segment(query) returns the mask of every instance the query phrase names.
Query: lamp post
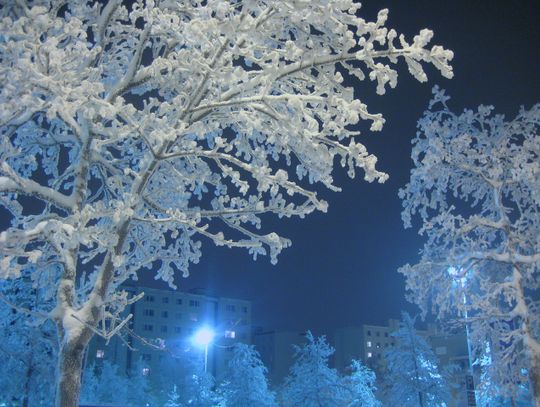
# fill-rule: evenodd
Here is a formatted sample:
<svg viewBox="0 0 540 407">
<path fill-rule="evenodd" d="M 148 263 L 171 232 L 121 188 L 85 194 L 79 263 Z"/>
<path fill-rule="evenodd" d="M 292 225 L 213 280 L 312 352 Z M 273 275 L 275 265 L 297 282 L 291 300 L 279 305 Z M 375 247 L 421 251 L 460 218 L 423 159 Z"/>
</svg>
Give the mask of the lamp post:
<svg viewBox="0 0 540 407">
<path fill-rule="evenodd" d="M 197 331 L 195 333 L 192 338 L 192 342 L 196 345 L 200 347 L 204 347 L 204 372 L 207 373 L 208 355 L 208 348 L 210 344 L 213 340 L 215 336 L 214 330 L 207 326 L 203 326 Z"/>
<path fill-rule="evenodd" d="M 463 293 L 463 300 L 464 310 L 463 315 L 465 319 L 466 336 L 468 359 L 469 363 L 470 378 L 471 379 L 467 378 L 466 383 L 468 399 L 468 406 L 476 406 L 476 393 L 474 387 L 473 361 L 472 356 L 472 348 L 470 338 L 469 326 L 468 319 L 467 302 L 467 298 L 466 294 L 464 289 Z M 460 284 L 462 288 L 465 289 L 466 283 L 467 278 L 463 276 L 459 278 L 459 270 L 454 267 L 449 267 L 448 272 L 454 279 L 454 280 Z"/>
</svg>

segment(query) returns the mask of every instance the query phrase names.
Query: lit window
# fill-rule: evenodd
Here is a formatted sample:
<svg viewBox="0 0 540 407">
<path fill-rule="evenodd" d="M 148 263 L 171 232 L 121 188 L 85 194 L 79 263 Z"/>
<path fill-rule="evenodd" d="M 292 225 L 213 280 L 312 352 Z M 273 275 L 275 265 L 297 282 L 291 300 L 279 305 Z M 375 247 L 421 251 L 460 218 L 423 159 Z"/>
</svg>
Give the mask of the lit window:
<svg viewBox="0 0 540 407">
<path fill-rule="evenodd" d="M 368 358 L 371 358 L 372 357 L 372 353 L 370 352 L 368 352 L 367 355 Z"/>
<path fill-rule="evenodd" d="M 104 350 L 100 349 L 99 348 L 96 352 L 96 358 L 100 358 L 98 359 L 104 358 Z"/>
<path fill-rule="evenodd" d="M 148 368 L 144 368 L 142 369 L 142 373 L 144 376 L 148 376 L 150 372 L 150 369 Z"/>
<path fill-rule="evenodd" d="M 367 347 L 372 347 L 372 342 L 371 341 L 367 341 Z"/>
<path fill-rule="evenodd" d="M 237 336 L 236 335 L 235 331 L 230 330 L 226 330 L 225 333 L 225 338 L 229 338 L 233 339 Z"/>
</svg>

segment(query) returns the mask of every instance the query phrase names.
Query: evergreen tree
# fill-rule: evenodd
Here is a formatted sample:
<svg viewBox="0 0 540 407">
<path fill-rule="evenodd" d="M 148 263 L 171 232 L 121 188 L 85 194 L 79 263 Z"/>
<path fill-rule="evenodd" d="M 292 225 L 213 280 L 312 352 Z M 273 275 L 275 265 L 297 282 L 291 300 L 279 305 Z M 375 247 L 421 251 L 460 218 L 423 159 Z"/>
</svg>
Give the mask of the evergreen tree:
<svg viewBox="0 0 540 407">
<path fill-rule="evenodd" d="M 219 387 L 226 400 L 227 407 L 248 407 L 252 406 L 269 407 L 277 406 L 274 393 L 268 389 L 267 370 L 263 364 L 258 353 L 253 346 L 241 343 L 237 343 L 233 349 L 233 355 L 229 363 L 225 382 Z"/>
<path fill-rule="evenodd" d="M 284 406 L 305 407 L 322 406 L 329 407 L 338 405 L 336 402 L 336 391 L 340 385 L 339 375 L 335 369 L 331 369 L 328 365 L 329 358 L 334 353 L 334 349 L 327 343 L 325 337 L 314 338 L 311 332 L 308 331 L 306 335 L 307 344 L 299 347 L 295 345 L 295 360 L 290 370 L 290 374 L 285 380 L 282 390 L 281 395 L 282 402 Z"/>
<path fill-rule="evenodd" d="M 392 334 L 396 345 L 386 350 L 385 357 L 387 368 L 387 380 L 386 397 L 391 406 L 416 407 L 427 407 L 442 406 L 449 397 L 449 393 L 443 377 L 439 372 L 437 358 L 425 339 L 419 335 L 414 326 L 415 321 L 408 313 L 403 313 L 400 328 Z"/>
<path fill-rule="evenodd" d="M 128 397 L 128 393 L 131 395 L 134 388 L 131 384 L 131 380 L 119 372 L 118 366 L 105 359 L 99 366 L 95 365 L 90 365 L 85 371 L 83 378 L 83 382 L 81 396 L 81 400 L 85 403 L 105 403 L 126 404 L 130 401 L 140 401 L 138 398 Z"/>
<path fill-rule="evenodd" d="M 168 400 L 163 407 L 182 407 L 182 405 L 180 401 L 180 396 L 177 390 L 177 386 L 173 384 L 173 390 L 169 393 Z"/>
<path fill-rule="evenodd" d="M 352 407 L 375 407 L 381 405 L 375 396 L 376 387 L 375 385 L 376 377 L 373 371 L 359 361 L 353 360 L 351 364 L 352 373 L 348 376 L 342 377 L 342 397 L 340 397 L 344 402 L 341 406 Z"/>
</svg>

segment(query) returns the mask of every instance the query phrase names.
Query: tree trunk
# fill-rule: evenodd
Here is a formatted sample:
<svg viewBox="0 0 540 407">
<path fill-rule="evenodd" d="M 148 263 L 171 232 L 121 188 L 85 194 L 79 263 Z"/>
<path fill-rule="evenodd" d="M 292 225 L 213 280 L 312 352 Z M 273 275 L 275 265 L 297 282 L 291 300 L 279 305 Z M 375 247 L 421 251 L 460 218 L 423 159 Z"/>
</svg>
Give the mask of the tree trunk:
<svg viewBox="0 0 540 407">
<path fill-rule="evenodd" d="M 57 389 L 56 396 L 56 407 L 78 407 L 81 387 L 81 380 L 83 360 L 85 344 L 81 339 L 75 339 L 61 345 L 59 352 Z"/>
<path fill-rule="evenodd" d="M 530 390 L 532 399 L 532 403 L 534 407 L 540 407 L 540 354 L 533 354 L 531 358 L 531 363 L 529 375 L 530 379 Z"/>
</svg>

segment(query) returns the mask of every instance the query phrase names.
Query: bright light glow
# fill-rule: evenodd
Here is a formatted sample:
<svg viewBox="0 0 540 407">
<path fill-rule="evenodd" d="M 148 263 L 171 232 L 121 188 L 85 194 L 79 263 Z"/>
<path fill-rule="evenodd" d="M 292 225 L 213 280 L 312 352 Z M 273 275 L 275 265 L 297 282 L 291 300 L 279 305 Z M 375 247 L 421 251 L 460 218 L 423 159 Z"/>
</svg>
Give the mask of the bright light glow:
<svg viewBox="0 0 540 407">
<path fill-rule="evenodd" d="M 224 336 L 226 337 L 224 338 L 229 338 L 234 339 L 236 336 L 235 331 L 231 330 L 226 330 Z"/>
<path fill-rule="evenodd" d="M 367 341 L 367 347 L 372 347 L 372 342 L 371 341 Z"/>
<path fill-rule="evenodd" d="M 210 327 L 204 326 L 199 329 L 193 336 L 192 341 L 195 345 L 205 347 L 209 345 L 213 340 L 215 335 L 215 333 Z"/>
<path fill-rule="evenodd" d="M 367 355 L 368 358 L 371 358 L 372 357 L 372 353 L 370 352 L 368 352 Z"/>
<path fill-rule="evenodd" d="M 98 349 L 96 352 L 96 358 L 104 358 L 104 350 Z"/>
</svg>

